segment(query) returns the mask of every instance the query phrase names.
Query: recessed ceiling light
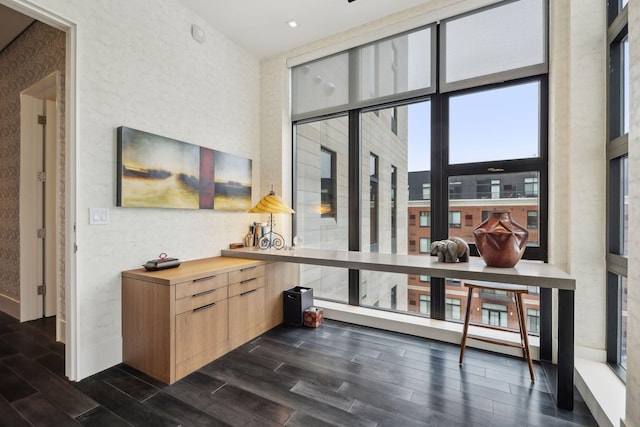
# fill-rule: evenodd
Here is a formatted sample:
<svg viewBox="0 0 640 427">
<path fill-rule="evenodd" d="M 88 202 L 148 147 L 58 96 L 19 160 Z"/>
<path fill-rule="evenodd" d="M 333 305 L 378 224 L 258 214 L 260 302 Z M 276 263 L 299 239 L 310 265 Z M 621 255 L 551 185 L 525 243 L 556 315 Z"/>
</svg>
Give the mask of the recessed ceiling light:
<svg viewBox="0 0 640 427">
<path fill-rule="evenodd" d="M 291 20 L 287 22 L 288 25 L 292 28 L 298 27 L 296 26 L 298 25 L 297 22 L 295 20 Z"/>
</svg>

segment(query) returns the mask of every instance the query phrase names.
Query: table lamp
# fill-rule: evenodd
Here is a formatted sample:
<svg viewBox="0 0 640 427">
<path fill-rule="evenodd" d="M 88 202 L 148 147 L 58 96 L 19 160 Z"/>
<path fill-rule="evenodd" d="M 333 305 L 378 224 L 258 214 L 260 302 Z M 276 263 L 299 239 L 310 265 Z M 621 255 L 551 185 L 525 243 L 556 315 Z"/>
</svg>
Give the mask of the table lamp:
<svg viewBox="0 0 640 427">
<path fill-rule="evenodd" d="M 260 238 L 257 245 L 260 249 L 267 249 L 271 248 L 282 249 L 285 245 L 284 237 L 280 234 L 274 231 L 273 213 L 295 213 L 295 211 L 286 205 L 275 193 L 273 189 L 268 194 L 261 198 L 255 206 L 247 211 L 251 213 L 269 213 L 269 229 L 270 231 Z"/>
</svg>

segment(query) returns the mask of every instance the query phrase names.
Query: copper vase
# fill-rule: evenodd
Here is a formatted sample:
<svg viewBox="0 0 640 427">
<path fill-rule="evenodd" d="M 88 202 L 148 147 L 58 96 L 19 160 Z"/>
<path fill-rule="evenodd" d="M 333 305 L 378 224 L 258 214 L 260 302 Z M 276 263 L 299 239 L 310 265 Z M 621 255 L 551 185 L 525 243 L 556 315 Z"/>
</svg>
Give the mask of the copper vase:
<svg viewBox="0 0 640 427">
<path fill-rule="evenodd" d="M 478 226 L 473 232 L 477 248 L 479 253 L 484 260 L 487 266 L 507 268 L 514 267 L 522 256 L 525 250 L 528 237 L 528 231 L 511 219 L 509 211 L 493 211 L 487 219 Z"/>
</svg>

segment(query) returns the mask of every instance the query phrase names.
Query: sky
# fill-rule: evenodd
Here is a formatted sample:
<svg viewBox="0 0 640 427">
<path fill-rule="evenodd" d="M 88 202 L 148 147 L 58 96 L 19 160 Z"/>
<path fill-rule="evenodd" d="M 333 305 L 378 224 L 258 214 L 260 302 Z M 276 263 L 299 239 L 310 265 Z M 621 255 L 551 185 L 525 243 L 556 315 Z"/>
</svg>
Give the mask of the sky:
<svg viewBox="0 0 640 427">
<path fill-rule="evenodd" d="M 449 128 L 450 146 L 450 164 L 535 157 L 539 155 L 539 82 L 533 82 L 514 86 L 450 97 L 450 124 Z M 430 102 L 423 102 L 410 105 L 408 115 L 409 160 L 408 171 L 430 170 Z"/>
</svg>

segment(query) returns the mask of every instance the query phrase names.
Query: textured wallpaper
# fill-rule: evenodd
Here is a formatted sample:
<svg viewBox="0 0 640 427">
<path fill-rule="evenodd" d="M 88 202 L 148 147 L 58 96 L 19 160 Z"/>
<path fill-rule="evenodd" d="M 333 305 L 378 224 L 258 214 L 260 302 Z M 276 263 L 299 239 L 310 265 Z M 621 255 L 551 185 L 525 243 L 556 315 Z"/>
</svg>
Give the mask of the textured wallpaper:
<svg viewBox="0 0 640 427">
<path fill-rule="evenodd" d="M 19 236 L 19 197 L 20 163 L 20 93 L 56 70 L 61 71 L 64 83 L 65 60 L 65 33 L 36 21 L 17 39 L 0 53 L 0 184 L 0 251 L 0 294 L 20 301 L 20 284 L 19 267 L 20 261 Z M 64 88 L 62 94 L 58 94 L 59 106 L 59 122 L 64 134 Z M 58 158 L 61 180 L 64 180 L 64 144 L 59 144 L 60 150 Z M 58 296 L 64 312 L 64 288 Z M 59 229 L 64 232 L 64 213 L 61 213 L 61 223 Z M 64 207 L 64 194 L 58 194 L 59 200 Z M 60 247 L 60 255 L 64 255 L 64 247 Z M 62 133 L 60 141 L 65 141 Z M 64 268 L 64 256 L 61 263 Z M 65 283 L 63 276 L 60 283 Z"/>
</svg>

